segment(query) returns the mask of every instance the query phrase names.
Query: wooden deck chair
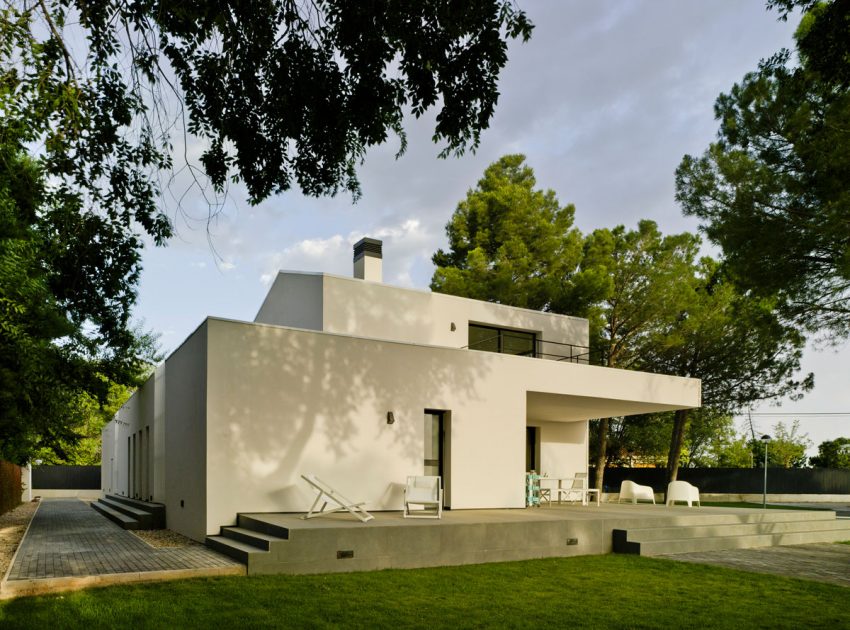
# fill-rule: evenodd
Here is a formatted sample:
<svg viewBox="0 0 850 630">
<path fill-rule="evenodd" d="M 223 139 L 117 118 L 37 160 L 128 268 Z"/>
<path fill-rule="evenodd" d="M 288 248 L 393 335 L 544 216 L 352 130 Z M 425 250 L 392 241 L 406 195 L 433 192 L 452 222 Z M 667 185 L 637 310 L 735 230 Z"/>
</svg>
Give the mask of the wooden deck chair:
<svg viewBox="0 0 850 630">
<path fill-rule="evenodd" d="M 375 518 L 362 507 L 366 502 L 355 503 L 342 495 L 325 482 L 321 480 L 312 474 L 301 475 L 301 477 L 317 491 L 316 498 L 307 514 L 300 518 L 307 519 L 343 511 L 347 511 L 364 523 Z M 326 511 L 325 509 L 330 501 L 340 506 Z M 322 507 L 316 512 L 316 507 L 322 501 Z"/>
<path fill-rule="evenodd" d="M 433 518 L 440 519 L 442 514 L 442 503 L 443 493 L 440 476 L 409 476 L 405 487 L 404 500 L 404 518 Z M 410 510 L 411 505 L 420 507 L 420 509 Z"/>
</svg>

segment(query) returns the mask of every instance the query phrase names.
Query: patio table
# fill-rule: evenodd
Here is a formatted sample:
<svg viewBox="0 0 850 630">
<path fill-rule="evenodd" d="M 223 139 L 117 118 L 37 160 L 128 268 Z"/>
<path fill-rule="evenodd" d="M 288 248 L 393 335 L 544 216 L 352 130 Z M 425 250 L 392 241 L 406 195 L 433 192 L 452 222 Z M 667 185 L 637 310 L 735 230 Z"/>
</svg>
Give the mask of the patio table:
<svg viewBox="0 0 850 630">
<path fill-rule="evenodd" d="M 558 504 L 561 504 L 561 490 L 565 488 L 564 482 L 569 482 L 568 487 L 576 481 L 581 481 L 584 486 L 587 482 L 587 478 L 575 477 L 562 477 L 558 478 L 550 477 L 544 477 L 540 479 L 541 485 L 545 481 L 557 482 L 557 487 L 551 487 L 549 495 L 551 497 L 551 491 L 557 491 L 558 499 Z M 600 506 L 600 493 L 598 489 L 592 488 L 587 488 L 586 486 L 581 489 L 576 488 L 575 491 L 581 493 L 582 501 L 582 505 L 588 505 L 588 495 L 592 494 L 595 495 L 596 505 Z M 551 505 L 551 499 L 547 502 Z"/>
</svg>

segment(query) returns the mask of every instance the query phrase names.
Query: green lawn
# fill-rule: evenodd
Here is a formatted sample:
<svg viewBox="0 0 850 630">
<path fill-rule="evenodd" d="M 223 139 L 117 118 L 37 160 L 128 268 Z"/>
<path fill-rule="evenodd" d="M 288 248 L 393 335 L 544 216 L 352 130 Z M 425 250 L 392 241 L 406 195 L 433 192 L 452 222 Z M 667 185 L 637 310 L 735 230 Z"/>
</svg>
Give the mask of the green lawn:
<svg viewBox="0 0 850 630">
<path fill-rule="evenodd" d="M 191 580 L 103 588 L 35 598 L 22 598 L 0 604 L 0 627 L 11 628 L 192 628 L 319 627 L 396 628 L 543 627 L 640 628 L 850 628 L 850 589 L 826 584 L 636 556 L 607 555 L 444 568 L 310 576 L 239 577 Z"/>
</svg>

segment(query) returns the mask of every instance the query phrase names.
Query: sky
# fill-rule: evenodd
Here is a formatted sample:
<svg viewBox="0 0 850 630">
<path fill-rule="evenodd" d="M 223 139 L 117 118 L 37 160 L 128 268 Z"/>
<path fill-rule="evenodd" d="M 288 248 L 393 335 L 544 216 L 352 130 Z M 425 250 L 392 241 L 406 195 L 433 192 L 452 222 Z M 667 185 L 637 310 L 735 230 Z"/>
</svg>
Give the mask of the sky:
<svg viewBox="0 0 850 630">
<path fill-rule="evenodd" d="M 587 1 L 518 0 L 536 26 L 529 43 L 512 43 L 499 86 L 501 94 L 495 115 L 476 152 L 444 160 L 437 158 L 440 147 L 431 142 L 435 113 L 406 121 L 408 152 L 396 160 L 397 139 L 370 151 L 359 171 L 363 194 L 355 205 L 349 195 L 314 200 L 292 191 L 251 207 L 239 186 L 229 190 L 213 220 L 209 220 L 206 198 L 184 172 L 176 175 L 170 189 L 170 212 L 178 234 L 164 248 L 146 247 L 136 317 L 159 334 L 163 352 L 174 350 L 208 315 L 252 321 L 277 270 L 282 269 L 352 274 L 352 243 L 367 235 L 384 241 L 384 282 L 396 285 L 427 289 L 433 270 L 431 254 L 446 245 L 445 226 L 456 206 L 481 177 L 486 166 L 507 153 L 523 153 L 536 175 L 538 188 L 555 190 L 561 204 L 574 203 L 576 226 L 584 232 L 620 224 L 633 227 L 642 218 L 654 219 L 665 233 L 699 229 L 696 219 L 683 216 L 674 198 L 674 171 L 685 154 L 701 154 L 716 135 L 713 102 L 762 59 L 793 43 L 794 17 L 783 23 L 758 0 L 637 0 Z M 799 402 L 781 401 L 781 407 L 764 405 L 754 409 L 757 414 L 817 412 L 848 413 L 843 417 L 800 417 L 801 430 L 812 440 L 811 455 L 820 441 L 850 434 L 850 345 L 820 350 L 809 344 L 802 369 L 815 375 L 816 389 Z M 777 419 L 789 423 L 791 416 L 753 415 L 757 433 L 770 432 Z M 191 139 L 177 151 L 196 159 L 203 148 Z M 182 198 L 180 211 L 174 210 L 176 197 Z"/>
</svg>

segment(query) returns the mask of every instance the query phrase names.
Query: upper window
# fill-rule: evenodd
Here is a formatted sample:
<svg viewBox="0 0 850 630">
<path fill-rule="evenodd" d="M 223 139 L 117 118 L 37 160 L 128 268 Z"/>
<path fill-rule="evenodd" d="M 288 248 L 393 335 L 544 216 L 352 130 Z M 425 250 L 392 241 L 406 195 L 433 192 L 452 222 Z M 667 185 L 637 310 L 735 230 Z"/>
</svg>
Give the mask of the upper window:
<svg viewBox="0 0 850 630">
<path fill-rule="evenodd" d="M 469 339 L 468 348 L 473 349 L 515 355 L 536 357 L 536 333 L 512 330 L 474 324 L 469 324 Z"/>
</svg>

